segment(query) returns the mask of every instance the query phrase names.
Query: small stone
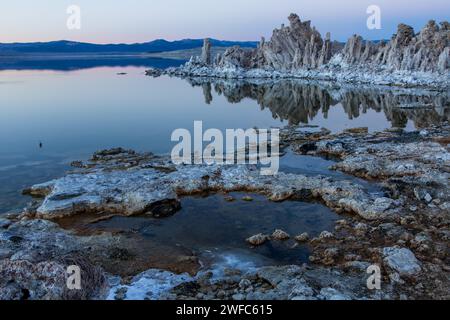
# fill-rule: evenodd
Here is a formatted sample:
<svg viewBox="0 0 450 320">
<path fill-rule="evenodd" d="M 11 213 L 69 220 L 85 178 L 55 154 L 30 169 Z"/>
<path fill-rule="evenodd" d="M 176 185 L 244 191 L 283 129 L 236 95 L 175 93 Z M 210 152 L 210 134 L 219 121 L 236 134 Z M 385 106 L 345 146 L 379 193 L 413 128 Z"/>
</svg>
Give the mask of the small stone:
<svg viewBox="0 0 450 320">
<path fill-rule="evenodd" d="M 152 68 L 150 68 L 145 71 L 145 75 L 148 76 L 157 77 L 161 76 L 162 72 L 160 69 L 154 68 L 150 67 Z"/>
<path fill-rule="evenodd" d="M 232 297 L 233 301 L 234 300 L 240 301 L 245 299 L 245 296 L 243 294 L 237 293 L 239 294 L 234 294 Z"/>
<path fill-rule="evenodd" d="M 0 218 L 0 228 L 7 229 L 12 223 L 12 221 L 8 219 Z"/>
<path fill-rule="evenodd" d="M 284 240 L 288 240 L 290 237 L 290 235 L 284 231 L 280 229 L 277 229 L 273 232 L 272 237 L 273 239 L 282 241 Z"/>
<path fill-rule="evenodd" d="M 402 276 L 409 276 L 414 275 L 421 271 L 420 263 L 415 256 L 409 249 L 405 248 L 392 247 L 388 247 L 383 249 L 383 254 L 385 263 L 392 269 L 398 272 Z"/>
<path fill-rule="evenodd" d="M 11 250 L 4 248 L 0 248 L 0 260 L 3 259 L 9 258 L 12 254 L 13 254 Z"/>
<path fill-rule="evenodd" d="M 117 288 L 115 295 L 115 297 L 113 297 L 117 300 L 124 300 L 126 298 L 126 294 L 128 289 L 126 287 L 122 287 L 118 289 Z"/>
<path fill-rule="evenodd" d="M 223 290 L 221 290 L 217 292 L 217 298 L 222 299 L 224 299 L 226 296 L 226 292 Z"/>
<path fill-rule="evenodd" d="M 81 161 L 72 161 L 70 164 L 71 167 L 78 168 L 83 168 L 84 166 L 83 162 Z"/>
<path fill-rule="evenodd" d="M 196 299 L 201 300 L 203 299 L 205 295 L 202 293 L 197 293 L 196 298 Z"/>
<path fill-rule="evenodd" d="M 246 196 L 242 197 L 243 202 L 244 201 L 248 201 L 247 202 L 253 201 L 253 198 L 249 196 Z"/>
<path fill-rule="evenodd" d="M 249 287 L 251 286 L 251 281 L 247 279 L 242 279 L 239 283 L 239 289 L 240 287 L 243 291 L 244 290 Z"/>
<path fill-rule="evenodd" d="M 225 195 L 224 198 L 225 201 L 229 202 L 233 202 L 235 200 L 234 197 L 233 197 L 230 195 Z"/>
<path fill-rule="evenodd" d="M 306 232 L 303 233 L 295 237 L 295 240 L 298 242 L 307 242 L 309 239 L 309 234 Z"/>
<path fill-rule="evenodd" d="M 245 289 L 245 293 L 249 293 L 254 291 L 252 290 L 254 290 L 252 286 L 249 287 Z"/>
<path fill-rule="evenodd" d="M 363 134 L 367 134 L 368 132 L 368 127 L 359 127 L 357 128 L 352 128 L 346 129 L 345 128 L 344 133 Z"/>
<path fill-rule="evenodd" d="M 429 203 L 433 200 L 432 196 L 428 193 L 426 193 L 425 197 L 424 195 L 424 200 L 428 203 Z"/>
<path fill-rule="evenodd" d="M 323 240 L 324 239 L 330 239 L 334 237 L 334 234 L 328 231 L 324 231 L 320 233 L 319 238 L 319 239 Z"/>
<path fill-rule="evenodd" d="M 352 298 L 347 295 L 340 292 L 333 288 L 322 288 L 320 291 L 320 296 L 325 300 L 349 300 Z"/>
<path fill-rule="evenodd" d="M 368 229 L 368 226 L 366 224 L 362 223 L 357 223 L 359 224 L 356 224 L 354 228 L 355 230 L 358 235 L 362 235 L 366 233 Z"/>
<path fill-rule="evenodd" d="M 257 246 L 264 244 L 269 238 L 270 237 L 261 233 L 252 236 L 245 240 L 252 245 Z"/>
<path fill-rule="evenodd" d="M 238 269 L 230 268 L 225 268 L 224 271 L 223 270 L 225 276 L 238 276 L 242 274 L 242 271 Z"/>
</svg>

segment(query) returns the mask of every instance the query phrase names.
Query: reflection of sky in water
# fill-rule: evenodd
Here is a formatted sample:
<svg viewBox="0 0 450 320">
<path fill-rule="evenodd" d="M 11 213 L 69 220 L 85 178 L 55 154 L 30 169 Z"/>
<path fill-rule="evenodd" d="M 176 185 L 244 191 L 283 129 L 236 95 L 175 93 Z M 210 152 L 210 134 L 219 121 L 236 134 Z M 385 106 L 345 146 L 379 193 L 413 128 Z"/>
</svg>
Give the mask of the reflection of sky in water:
<svg viewBox="0 0 450 320">
<path fill-rule="evenodd" d="M 15 154 L 22 156 L 64 154 L 73 155 L 90 153 L 100 148 L 120 146 L 163 153 L 171 150 L 170 133 L 177 128 L 193 128 L 193 120 L 203 120 L 205 128 L 242 128 L 278 126 L 284 124 L 279 120 L 273 119 L 270 110 L 261 111 L 256 102 L 246 99 L 237 104 L 229 104 L 223 96 L 218 96 L 213 90 L 213 102 L 209 105 L 205 104 L 201 89 L 191 87 L 186 81 L 164 77 L 155 79 L 143 76 L 143 70 L 138 68 L 100 68 L 73 72 L 33 72 L 29 71 L 17 72 L 6 71 L 0 73 L 0 104 L 2 111 L 0 126 L 1 164 L 4 165 L 4 156 L 10 157 Z M 326 120 L 320 112 L 310 123 L 327 127 L 334 131 L 348 127 L 369 126 L 371 130 L 381 130 L 390 126 L 384 114 L 370 110 L 356 118 L 350 120 L 338 104 L 330 109 Z M 120 71 L 127 71 L 128 75 L 120 76 L 115 74 Z M 37 148 L 39 141 L 43 142 L 44 147 L 41 151 Z"/>
<path fill-rule="evenodd" d="M 169 152 L 174 144 L 170 140 L 171 132 L 177 128 L 193 129 L 193 120 L 203 120 L 204 131 L 208 128 L 242 128 L 280 126 L 286 125 L 287 121 L 272 118 L 272 112 L 267 108 L 262 110 L 255 100 L 244 99 L 238 103 L 229 103 L 226 98 L 212 90 L 213 99 L 210 105 L 206 104 L 202 89 L 183 80 L 165 77 L 154 79 L 143 75 L 144 68 L 123 68 L 99 68 L 68 72 L 42 71 L 0 71 L 0 106 L 2 113 L 0 120 L 0 173 L 3 193 L 12 193 L 10 185 L 15 185 L 13 192 L 32 183 L 42 182 L 49 177 L 60 175 L 65 165 L 74 159 L 85 158 L 96 150 L 118 146 L 161 153 Z M 320 111 L 310 122 L 337 131 L 348 127 L 367 126 L 372 130 L 381 130 L 391 126 L 383 112 L 378 113 L 372 110 L 351 120 L 339 104 L 330 108 L 326 120 Z M 4 199 L 0 198 L 0 210 L 10 206 L 4 206 Z M 128 72 L 120 77 L 117 72 Z M 38 148 L 41 140 L 44 148 Z M 413 128 L 410 121 L 406 127 Z"/>
</svg>

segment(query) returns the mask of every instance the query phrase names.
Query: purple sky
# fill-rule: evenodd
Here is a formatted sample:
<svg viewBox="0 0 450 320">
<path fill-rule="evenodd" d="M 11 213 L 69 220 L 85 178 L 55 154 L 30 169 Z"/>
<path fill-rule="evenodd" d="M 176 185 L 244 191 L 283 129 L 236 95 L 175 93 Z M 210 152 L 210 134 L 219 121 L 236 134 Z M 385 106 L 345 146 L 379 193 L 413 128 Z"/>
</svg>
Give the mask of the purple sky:
<svg viewBox="0 0 450 320">
<path fill-rule="evenodd" d="M 61 40 L 62 39 L 100 43 L 143 42 L 159 38 L 164 38 L 169 40 L 210 37 L 231 40 L 259 40 L 261 36 L 269 37 L 273 29 L 287 22 L 287 16 L 292 12 L 298 13 L 302 20 L 310 20 L 323 33 L 330 31 L 333 39 L 346 40 L 355 32 L 369 39 L 389 38 L 395 31 L 398 23 L 403 22 L 411 25 L 418 31 L 430 18 L 438 21 L 449 20 L 450 0 L 342 0 L 338 1 L 328 0 L 179 0 L 132 0 L 122 1 L 100 0 L 18 0 L 11 1 L 2 0 L 0 15 L 0 42 L 23 42 Z M 382 30 L 368 30 L 366 26 L 367 15 L 366 8 L 372 4 L 380 6 L 382 15 Z M 81 7 L 81 30 L 68 30 L 66 26 L 67 15 L 66 8 L 73 4 Z"/>
</svg>

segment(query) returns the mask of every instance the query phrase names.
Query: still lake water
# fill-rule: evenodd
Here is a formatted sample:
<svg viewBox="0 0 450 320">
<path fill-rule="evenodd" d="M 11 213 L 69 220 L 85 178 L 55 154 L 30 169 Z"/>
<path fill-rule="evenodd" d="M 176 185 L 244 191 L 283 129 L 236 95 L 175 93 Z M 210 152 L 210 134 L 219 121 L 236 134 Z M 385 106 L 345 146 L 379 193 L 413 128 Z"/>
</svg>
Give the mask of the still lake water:
<svg viewBox="0 0 450 320">
<path fill-rule="evenodd" d="M 31 200 L 20 193 L 24 188 L 62 176 L 69 168 L 70 161 L 87 159 L 96 150 L 120 146 L 126 148 L 163 154 L 169 153 L 175 143 L 170 141 L 171 133 L 178 128 L 192 129 L 194 120 L 203 120 L 203 128 L 236 129 L 281 127 L 290 124 L 305 124 L 328 128 L 335 132 L 348 128 L 366 126 L 371 132 L 398 126 L 410 130 L 449 120 L 448 95 L 410 97 L 389 92 L 369 89 L 350 91 L 290 81 L 252 83 L 196 80 L 192 81 L 167 77 L 153 78 L 144 76 L 145 67 L 151 65 L 162 67 L 180 64 L 180 61 L 160 60 L 147 64 L 129 62 L 134 66 L 123 66 L 124 61 L 114 61 L 98 66 L 87 60 L 72 62 L 58 61 L 55 68 L 43 68 L 36 60 L 28 65 L 0 71 L 0 214 L 20 210 Z M 240 201 L 229 205 L 219 194 L 206 198 L 186 198 L 182 200 L 182 210 L 174 216 L 163 220 L 118 217 L 91 227 L 95 229 L 119 229 L 127 233 L 135 229 L 143 240 L 137 247 L 168 250 L 178 254 L 180 241 L 189 250 L 205 252 L 242 250 L 272 263 L 291 263 L 307 261 L 308 249 L 303 246 L 293 248 L 280 244 L 269 244 L 251 251 L 243 239 L 255 233 L 264 232 L 269 233 L 275 228 L 285 229 L 293 235 L 306 231 L 314 235 L 323 230 L 331 230 L 338 216 L 320 204 L 293 203 L 275 204 L 256 194 L 252 203 Z M 305 174 L 326 174 L 338 179 L 352 179 L 374 192 L 379 192 L 378 186 L 326 169 L 333 163 L 328 160 L 295 155 L 289 152 L 281 160 L 281 171 Z M 400 103 L 428 105 L 426 109 L 398 109 Z M 168 266 L 174 262 L 169 256 Z"/>
<path fill-rule="evenodd" d="M 20 191 L 24 188 L 62 175 L 72 160 L 85 159 L 96 150 L 118 146 L 157 153 L 169 153 L 174 144 L 169 140 L 173 130 L 179 128 L 192 129 L 194 120 L 202 120 L 204 128 L 242 128 L 282 126 L 292 123 L 305 123 L 321 126 L 336 131 L 351 127 L 367 126 L 371 130 L 381 130 L 394 126 L 401 126 L 411 130 L 420 125 L 415 121 L 436 122 L 448 119 L 448 110 L 427 110 L 419 116 L 401 111 L 395 113 L 384 105 L 393 99 L 389 97 L 381 97 L 383 104 L 379 106 L 365 106 L 368 96 L 363 92 L 336 100 L 331 93 L 319 87 L 279 83 L 275 85 L 222 84 L 191 83 L 185 80 L 167 77 L 153 78 L 144 76 L 145 67 L 130 66 L 126 67 L 100 67 L 68 71 L 42 70 L 0 70 L 0 213 L 21 209 L 29 199 L 20 195 Z M 370 99 L 378 102 L 376 93 L 369 93 Z M 170 61 L 163 65 L 170 65 Z"/>
</svg>

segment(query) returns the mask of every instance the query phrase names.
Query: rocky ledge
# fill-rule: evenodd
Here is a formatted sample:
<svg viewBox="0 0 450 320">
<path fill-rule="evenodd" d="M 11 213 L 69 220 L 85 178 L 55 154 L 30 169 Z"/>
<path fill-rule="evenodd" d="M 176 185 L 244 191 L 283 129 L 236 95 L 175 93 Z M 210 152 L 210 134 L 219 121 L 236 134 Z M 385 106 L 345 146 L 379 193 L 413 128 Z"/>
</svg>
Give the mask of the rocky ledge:
<svg viewBox="0 0 450 320">
<path fill-rule="evenodd" d="M 345 45 L 332 40 L 329 33 L 324 37 L 307 21 L 302 22 L 297 14 L 291 14 L 288 19 L 290 24 L 274 30 L 270 41 L 261 40 L 258 48 L 250 51 L 236 46 L 212 59 L 209 40 L 205 40 L 201 57 L 192 57 L 190 61 L 178 68 L 172 68 L 162 71 L 149 70 L 148 74 L 155 76 L 166 74 L 181 77 L 206 77 L 239 79 L 246 78 L 297 78 L 356 83 L 412 87 L 418 86 L 448 88 L 450 84 L 449 70 L 450 62 L 450 25 L 446 20 L 439 25 L 434 21 L 430 21 L 417 35 L 411 27 L 400 23 L 397 31 L 387 43 L 383 41 L 372 43 L 357 35 L 352 36 Z"/>
<path fill-rule="evenodd" d="M 275 176 L 265 176 L 260 174 L 260 170 L 254 166 L 238 165 L 219 166 L 215 165 L 193 165 L 173 166 L 169 158 L 120 149 L 102 151 L 96 154 L 88 164 L 76 163 L 81 169 L 68 174 L 62 178 L 33 186 L 23 192 L 32 196 L 44 197 L 42 203 L 29 213 L 29 217 L 52 219 L 87 213 L 93 214 L 112 213 L 130 216 L 143 214 L 161 217 L 175 213 L 179 207 L 179 197 L 186 195 L 201 194 L 212 192 L 252 192 L 266 195 L 271 201 L 297 200 L 308 201 L 317 200 L 336 210 L 351 212 L 367 219 L 376 219 L 380 217 L 395 217 L 399 205 L 391 199 L 370 194 L 362 187 L 347 181 L 337 181 L 323 176 L 307 177 L 303 175 L 280 173 Z"/>
<path fill-rule="evenodd" d="M 73 163 L 76 169 L 60 179 L 33 186 L 24 192 L 37 198 L 35 203 L 20 214 L 0 219 L 0 299 L 90 299 L 95 298 L 132 299 L 144 291 L 145 297 L 151 299 L 394 299 L 448 299 L 450 290 L 448 243 L 450 238 L 449 223 L 449 137 L 450 125 L 446 125 L 430 127 L 419 132 L 405 132 L 393 129 L 376 133 L 368 133 L 366 128 L 351 129 L 339 134 L 332 134 L 326 129 L 313 132 L 294 126 L 283 128 L 281 136 L 282 145 L 299 154 L 332 157 L 338 160 L 332 169 L 383 183 L 384 194 L 372 193 L 354 180 L 334 180 L 328 177 L 280 173 L 273 177 L 261 176 L 254 166 L 175 166 L 166 158 L 119 148 L 97 152 L 90 161 Z M 323 232 L 313 239 L 304 234 L 291 237 L 277 229 L 270 241 L 279 241 L 286 245 L 307 244 L 311 250 L 308 265 L 240 269 L 236 267 L 200 269 L 195 257 L 186 254 L 176 265 L 194 264 L 192 271 L 170 268 L 147 261 L 134 252 L 138 246 L 121 233 L 107 232 L 86 236 L 64 229 L 56 223 L 62 218 L 79 219 L 88 216 L 106 220 L 112 215 L 147 215 L 161 218 L 177 213 L 180 197 L 194 193 L 243 191 L 263 194 L 273 201 L 303 200 L 321 202 L 342 215 L 333 232 Z M 81 265 L 86 283 L 81 291 L 68 291 L 65 285 L 65 267 L 72 264 Z M 369 290 L 366 284 L 368 267 L 375 265 L 381 269 L 380 290 Z"/>
</svg>

